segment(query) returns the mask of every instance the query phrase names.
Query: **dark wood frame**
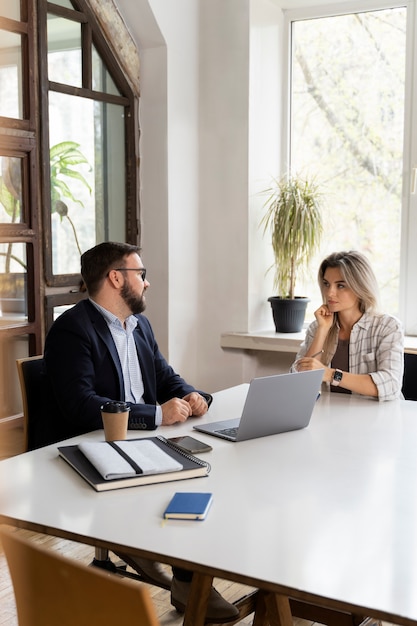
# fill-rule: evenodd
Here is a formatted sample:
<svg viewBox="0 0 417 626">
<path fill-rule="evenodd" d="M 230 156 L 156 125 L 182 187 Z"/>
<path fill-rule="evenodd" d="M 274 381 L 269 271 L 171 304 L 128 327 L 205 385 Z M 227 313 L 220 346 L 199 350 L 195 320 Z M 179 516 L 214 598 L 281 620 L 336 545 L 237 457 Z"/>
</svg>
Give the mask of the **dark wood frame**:
<svg viewBox="0 0 417 626">
<path fill-rule="evenodd" d="M 125 133 L 126 177 L 125 181 L 126 197 L 126 242 L 137 244 L 140 238 L 138 222 L 139 218 L 138 212 L 137 137 L 138 119 L 134 95 L 120 65 L 115 58 L 102 33 L 101 26 L 86 0 L 72 0 L 75 9 L 71 10 L 54 4 L 45 0 L 39 0 L 39 18 L 38 22 L 40 59 L 41 150 L 42 154 L 42 197 L 44 232 L 45 233 L 44 258 L 46 284 L 51 287 L 72 286 L 80 281 L 80 274 L 54 275 L 52 268 L 52 243 L 51 220 L 49 154 L 48 92 L 51 91 L 91 99 L 105 103 L 123 105 L 125 110 Z M 46 26 L 49 13 L 80 23 L 82 36 L 82 88 L 48 81 L 47 66 L 47 37 Z M 92 48 L 94 44 L 122 96 L 93 91 L 92 86 Z"/>
<path fill-rule="evenodd" d="M 27 322 L 9 324 L 2 326 L 0 333 L 0 344 L 13 337 L 29 335 L 29 352 L 35 354 L 42 349 L 43 337 L 43 312 L 41 308 L 41 257 L 39 235 L 40 230 L 39 191 L 39 152 L 37 140 L 37 113 L 38 103 L 36 87 L 37 79 L 37 52 L 35 23 L 37 12 L 36 0 L 20 0 L 21 22 L 0 17 L 0 28 L 21 35 L 22 75 L 22 99 L 23 119 L 0 118 L 0 153 L 5 156 L 14 156 L 22 158 L 22 167 L 23 221 L 16 224 L 0 224 L 0 243 L 26 243 L 27 281 Z"/>
</svg>

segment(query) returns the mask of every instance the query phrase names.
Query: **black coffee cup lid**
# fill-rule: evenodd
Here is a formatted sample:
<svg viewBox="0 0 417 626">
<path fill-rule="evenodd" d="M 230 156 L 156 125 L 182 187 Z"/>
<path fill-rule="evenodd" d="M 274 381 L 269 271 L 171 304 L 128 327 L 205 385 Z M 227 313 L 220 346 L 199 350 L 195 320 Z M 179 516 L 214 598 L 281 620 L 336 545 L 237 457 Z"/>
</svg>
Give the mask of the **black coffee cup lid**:
<svg viewBox="0 0 417 626">
<path fill-rule="evenodd" d="M 125 402 L 121 401 L 106 401 L 101 407 L 101 411 L 107 412 L 110 413 L 122 413 L 130 410 L 130 406 Z"/>
</svg>

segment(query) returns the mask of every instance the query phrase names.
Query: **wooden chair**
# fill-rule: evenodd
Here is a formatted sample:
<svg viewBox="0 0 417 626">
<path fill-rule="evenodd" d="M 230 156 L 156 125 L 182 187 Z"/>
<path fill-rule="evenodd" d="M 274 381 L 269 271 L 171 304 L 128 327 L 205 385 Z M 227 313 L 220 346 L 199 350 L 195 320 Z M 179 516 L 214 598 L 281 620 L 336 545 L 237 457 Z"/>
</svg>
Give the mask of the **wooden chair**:
<svg viewBox="0 0 417 626">
<path fill-rule="evenodd" d="M 15 531 L 1 527 L 0 535 L 10 572 L 15 595 L 19 626 L 89 626 L 97 623 L 101 626 L 114 626 L 121 623 L 145 626 L 159 626 L 159 621 L 149 593 L 144 585 L 115 575 L 93 567 L 89 567 L 19 536 Z"/>
</svg>

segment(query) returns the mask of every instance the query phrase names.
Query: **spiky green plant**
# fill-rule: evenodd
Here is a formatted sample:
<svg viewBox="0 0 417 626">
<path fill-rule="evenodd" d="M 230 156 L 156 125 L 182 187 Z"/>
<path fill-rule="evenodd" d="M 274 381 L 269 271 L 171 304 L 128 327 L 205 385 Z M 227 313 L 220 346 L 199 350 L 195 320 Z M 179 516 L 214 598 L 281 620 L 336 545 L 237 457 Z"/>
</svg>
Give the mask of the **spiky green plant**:
<svg viewBox="0 0 417 626">
<path fill-rule="evenodd" d="M 284 298 L 295 299 L 295 287 L 297 275 L 307 266 L 319 245 L 323 229 L 321 206 L 322 195 L 317 185 L 314 181 L 294 176 L 285 176 L 279 180 L 274 179 L 272 186 L 264 191 L 268 196 L 263 206 L 267 210 L 261 222 L 264 228 L 264 233 L 270 231 L 275 263 L 271 266 L 275 269 L 274 286 L 278 295 Z"/>
</svg>

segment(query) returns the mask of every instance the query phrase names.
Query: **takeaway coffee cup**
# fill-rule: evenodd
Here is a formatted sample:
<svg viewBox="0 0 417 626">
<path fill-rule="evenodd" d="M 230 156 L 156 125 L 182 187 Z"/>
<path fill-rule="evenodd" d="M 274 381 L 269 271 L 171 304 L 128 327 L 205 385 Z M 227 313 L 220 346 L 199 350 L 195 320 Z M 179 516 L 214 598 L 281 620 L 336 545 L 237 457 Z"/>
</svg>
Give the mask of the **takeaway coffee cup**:
<svg viewBox="0 0 417 626">
<path fill-rule="evenodd" d="M 128 419 L 130 408 L 127 403 L 119 401 L 108 401 L 101 406 L 101 412 L 105 438 L 106 441 L 113 441 L 126 439 L 128 423 Z"/>
</svg>

